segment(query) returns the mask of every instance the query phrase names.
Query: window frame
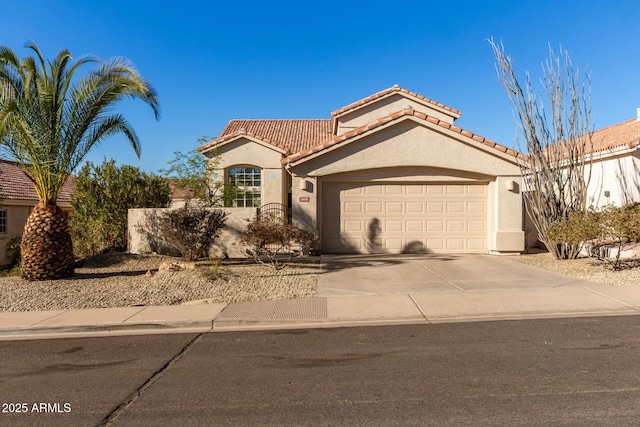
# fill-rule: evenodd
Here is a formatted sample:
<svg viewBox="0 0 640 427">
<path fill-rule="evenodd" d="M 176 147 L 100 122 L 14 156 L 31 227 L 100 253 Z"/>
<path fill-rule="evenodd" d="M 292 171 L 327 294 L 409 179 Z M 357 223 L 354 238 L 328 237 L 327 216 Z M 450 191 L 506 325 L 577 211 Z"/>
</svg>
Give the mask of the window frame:
<svg viewBox="0 0 640 427">
<path fill-rule="evenodd" d="M 256 166 L 250 165 L 234 165 L 226 169 L 226 185 L 236 187 L 238 191 L 234 198 L 230 202 L 230 206 L 226 207 L 255 208 L 261 207 L 262 202 L 262 187 L 263 179 L 262 175 L 263 169 Z"/>
<path fill-rule="evenodd" d="M 0 234 L 7 234 L 8 232 L 8 209 L 5 207 L 0 207 Z"/>
</svg>

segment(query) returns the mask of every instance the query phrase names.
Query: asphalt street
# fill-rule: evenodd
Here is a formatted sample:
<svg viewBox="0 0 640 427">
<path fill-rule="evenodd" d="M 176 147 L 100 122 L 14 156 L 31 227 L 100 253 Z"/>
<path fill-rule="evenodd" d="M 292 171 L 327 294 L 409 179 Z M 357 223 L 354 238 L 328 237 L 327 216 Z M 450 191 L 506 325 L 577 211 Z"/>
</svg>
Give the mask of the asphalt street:
<svg viewBox="0 0 640 427">
<path fill-rule="evenodd" d="M 450 324 L 160 335 L 2 342 L 0 348 L 0 425 L 404 425 L 458 426 L 463 425 L 636 425 L 640 416 L 640 316 L 459 323 Z"/>
</svg>

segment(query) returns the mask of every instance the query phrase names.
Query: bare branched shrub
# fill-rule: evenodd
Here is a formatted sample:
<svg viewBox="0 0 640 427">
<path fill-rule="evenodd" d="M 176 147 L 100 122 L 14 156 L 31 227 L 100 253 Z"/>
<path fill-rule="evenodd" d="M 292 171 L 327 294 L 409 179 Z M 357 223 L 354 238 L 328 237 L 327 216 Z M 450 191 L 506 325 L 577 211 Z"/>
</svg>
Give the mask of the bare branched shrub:
<svg viewBox="0 0 640 427">
<path fill-rule="evenodd" d="M 289 255 L 289 260 L 298 254 L 291 248 L 295 244 L 304 246 L 310 244 L 318 239 L 316 234 L 303 230 L 296 226 L 288 223 L 279 215 L 275 213 L 268 213 L 255 218 L 248 226 L 241 239 L 242 243 L 251 247 L 247 252 L 255 261 L 264 264 L 263 257 L 267 259 L 274 269 L 280 269 L 284 267 L 283 263 L 279 261 L 278 255 L 286 253 Z"/>
<path fill-rule="evenodd" d="M 164 238 L 172 244 L 181 253 L 183 258 L 188 261 L 193 261 L 206 256 L 211 245 L 219 234 L 228 214 L 220 209 L 214 209 L 188 204 L 180 208 L 165 211 L 159 218 L 159 228 Z"/>
<path fill-rule="evenodd" d="M 572 212 L 585 210 L 587 199 L 587 187 L 590 179 L 592 143 L 591 138 L 593 131 L 591 121 L 590 79 L 581 75 L 578 69 L 574 69 L 571 57 L 567 51 L 561 49 L 558 57 L 549 47 L 549 58 L 543 66 L 542 86 L 544 90 L 544 97 L 536 94 L 528 73 L 523 87 L 516 76 L 510 55 L 505 52 L 503 45 L 490 41 L 496 61 L 496 68 L 499 80 L 504 87 L 515 109 L 520 130 L 516 142 L 519 151 L 526 153 L 526 159 L 518 158 L 523 178 L 523 194 L 526 199 L 527 210 L 539 234 L 539 238 L 553 255 L 560 259 L 573 259 L 580 253 L 580 247 L 568 242 L 555 240 L 549 232 L 555 223 L 569 217 Z"/>
</svg>

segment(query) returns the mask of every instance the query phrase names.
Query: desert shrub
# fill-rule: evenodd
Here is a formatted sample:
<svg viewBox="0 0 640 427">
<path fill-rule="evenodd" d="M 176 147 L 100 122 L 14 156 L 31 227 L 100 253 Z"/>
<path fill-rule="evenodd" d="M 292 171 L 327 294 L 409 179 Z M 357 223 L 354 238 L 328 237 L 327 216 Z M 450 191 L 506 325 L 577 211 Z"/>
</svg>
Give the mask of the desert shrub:
<svg viewBox="0 0 640 427">
<path fill-rule="evenodd" d="M 588 210 L 582 210 L 573 212 L 567 217 L 563 217 L 552 224 L 547 233 L 549 240 L 555 242 L 559 245 L 564 245 L 574 248 L 579 252 L 586 242 L 600 238 L 602 234 L 601 219 L 602 213 L 592 208 Z"/>
<path fill-rule="evenodd" d="M 623 266 L 620 254 L 630 245 L 640 242 L 640 202 L 619 207 L 609 205 L 597 210 L 592 208 L 588 210 L 575 212 L 568 217 L 554 223 L 551 229 L 551 237 L 557 241 L 586 247 L 590 256 L 607 263 L 615 270 L 620 270 Z M 609 256 L 611 249 L 618 249 L 614 258 Z"/>
<path fill-rule="evenodd" d="M 170 202 L 170 189 L 166 180 L 155 175 L 141 172 L 138 168 L 126 165 L 118 167 L 113 159 L 96 166 L 89 162 L 84 165 L 74 180 L 74 191 L 70 202 L 74 209 L 70 219 L 75 253 L 85 255 L 94 255 L 105 248 L 125 250 L 127 246 L 127 230 L 128 208 L 156 208 L 167 207 Z"/>
<path fill-rule="evenodd" d="M 250 246 L 247 252 L 256 262 L 264 263 L 262 259 L 264 256 L 275 269 L 284 268 L 284 264 L 277 259 L 279 254 L 288 253 L 290 259 L 299 254 L 291 248 L 293 244 L 308 245 L 317 240 L 316 234 L 301 229 L 295 225 L 289 224 L 276 214 L 267 214 L 255 218 L 248 226 L 241 239 L 242 243 Z"/>
<path fill-rule="evenodd" d="M 15 265 L 15 266 L 3 269 L 0 269 L 0 277 L 16 277 L 20 276 L 21 270 L 21 269 L 20 265 Z"/>
<path fill-rule="evenodd" d="M 602 261 L 606 262 L 615 270 L 619 270 L 625 265 L 621 259 L 621 253 L 630 245 L 640 242 L 640 202 L 619 207 L 611 205 L 604 207 L 600 213 L 600 227 L 601 233 L 597 238 L 590 241 L 589 251 L 590 255 Z M 609 257 L 610 248 L 617 249 L 615 257 Z"/>
<path fill-rule="evenodd" d="M 22 238 L 22 235 L 19 235 L 8 240 L 5 246 L 5 253 L 10 262 L 10 267 L 14 267 L 20 264 L 21 260 L 20 246 Z"/>
<path fill-rule="evenodd" d="M 210 281 L 214 281 L 219 279 L 227 282 L 232 274 L 230 267 L 223 266 L 221 260 L 217 258 L 213 258 L 207 263 L 197 265 L 196 269 L 203 277 Z"/>
<path fill-rule="evenodd" d="M 184 259 L 188 261 L 194 261 L 206 255 L 211 245 L 219 234 L 228 214 L 220 209 L 214 209 L 197 206 L 187 203 L 183 207 L 166 211 L 159 216 L 159 230 L 163 237 L 179 251 Z"/>
</svg>

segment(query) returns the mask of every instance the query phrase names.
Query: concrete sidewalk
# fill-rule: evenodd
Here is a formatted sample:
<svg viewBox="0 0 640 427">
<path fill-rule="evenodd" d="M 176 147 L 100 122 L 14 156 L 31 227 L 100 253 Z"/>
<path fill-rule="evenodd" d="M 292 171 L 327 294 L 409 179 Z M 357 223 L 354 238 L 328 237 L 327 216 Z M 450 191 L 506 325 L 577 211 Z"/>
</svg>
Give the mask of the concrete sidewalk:
<svg viewBox="0 0 640 427">
<path fill-rule="evenodd" d="M 616 315 L 640 315 L 640 289 L 633 287 L 618 287 L 594 283 L 589 285 L 555 287 L 531 289 L 512 289 L 487 291 L 445 292 L 310 298 L 249 303 L 139 307 L 6 313 L 0 313 L 0 340 L 15 339 L 29 339 L 46 337 L 120 335 L 125 334 L 224 331 L 399 324 L 429 324 L 453 322 Z"/>
<path fill-rule="evenodd" d="M 615 286 L 586 281 L 507 261 L 488 258 L 459 258 L 467 269 L 476 270 L 482 267 L 483 274 L 460 270 L 450 258 L 446 269 L 434 258 L 395 258 L 393 263 L 370 258 L 364 265 L 361 258 L 355 267 L 353 259 L 348 262 L 350 270 L 338 264 L 343 258 L 335 259 L 319 282 L 319 297 L 302 299 L 257 302 L 252 303 L 130 307 L 119 308 L 0 313 L 0 340 L 133 334 L 331 327 L 397 324 L 429 324 L 453 322 L 640 314 L 640 286 Z M 422 272 L 420 281 L 412 269 Z M 339 276 L 340 271 L 349 275 Z"/>
</svg>

